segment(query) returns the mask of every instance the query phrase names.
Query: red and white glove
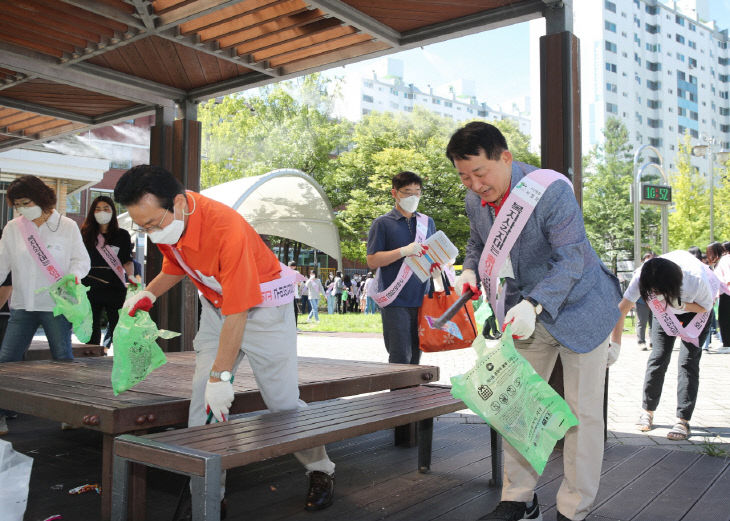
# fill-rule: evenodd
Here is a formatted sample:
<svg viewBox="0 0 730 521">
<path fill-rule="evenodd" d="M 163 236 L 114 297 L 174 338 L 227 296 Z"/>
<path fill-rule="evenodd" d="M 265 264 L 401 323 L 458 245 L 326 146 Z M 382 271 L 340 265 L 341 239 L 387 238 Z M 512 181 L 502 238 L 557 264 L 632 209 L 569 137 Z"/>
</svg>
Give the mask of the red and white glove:
<svg viewBox="0 0 730 521">
<path fill-rule="evenodd" d="M 527 300 L 523 300 L 508 311 L 505 316 L 504 324 L 511 324 L 513 337 L 519 339 L 525 339 L 530 337 L 534 331 L 537 313 L 535 306 Z"/>
<path fill-rule="evenodd" d="M 148 311 L 150 310 L 156 299 L 155 295 L 149 291 L 143 290 L 126 299 L 122 307 L 128 311 L 129 316 L 134 317 L 137 311 L 137 310 Z"/>
<path fill-rule="evenodd" d="M 472 300 L 478 300 L 480 295 L 480 291 L 477 285 L 476 273 L 470 269 L 464 269 L 460 275 L 457 278 L 454 285 L 457 293 L 460 297 L 468 288 L 473 292 Z"/>
<path fill-rule="evenodd" d="M 401 257 L 414 256 L 420 256 L 428 250 L 429 247 L 417 242 L 414 242 L 410 244 L 400 248 L 400 253 Z"/>
<path fill-rule="evenodd" d="M 206 412 L 213 414 L 218 422 L 226 421 L 229 411 L 234 399 L 234 393 L 232 385 L 230 381 L 208 381 L 206 385 L 205 394 Z"/>
</svg>

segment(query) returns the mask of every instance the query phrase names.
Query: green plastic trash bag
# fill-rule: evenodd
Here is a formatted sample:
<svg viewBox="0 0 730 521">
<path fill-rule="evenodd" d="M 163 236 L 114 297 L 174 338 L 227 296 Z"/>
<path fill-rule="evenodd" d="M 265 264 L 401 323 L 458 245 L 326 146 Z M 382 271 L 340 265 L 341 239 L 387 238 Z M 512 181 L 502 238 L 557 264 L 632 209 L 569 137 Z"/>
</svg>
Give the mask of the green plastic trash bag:
<svg viewBox="0 0 730 521">
<path fill-rule="evenodd" d="M 89 288 L 81 284 L 76 282 L 76 278 L 72 273 L 63 277 L 51 286 L 39 289 L 38 292 L 48 290 L 51 297 L 55 303 L 53 311 L 54 316 L 63 315 L 71 323 L 73 331 L 80 342 L 86 343 L 90 340 L 92 332 L 92 313 L 90 303 L 87 294 Z"/>
<path fill-rule="evenodd" d="M 477 336 L 473 344 L 478 356 L 475 366 L 465 374 L 451 377 L 452 395 L 463 402 L 505 438 L 531 465 L 538 474 L 542 473 L 556 442 L 563 437 L 568 429 L 579 423 L 567 404 L 515 349 L 509 325 L 496 347 L 489 347 L 482 335 Z"/>
<path fill-rule="evenodd" d="M 119 309 L 119 320 L 113 334 L 113 341 L 114 353 L 111 380 L 113 390 L 116 395 L 131 388 L 143 380 L 153 371 L 167 362 L 164 354 L 156 342 L 157 337 L 168 339 L 181 335 L 171 331 L 158 329 L 148 312 L 139 310 L 130 318 L 128 309 Z M 137 289 L 129 289 L 127 295 L 132 295 L 142 289 L 141 283 Z"/>
</svg>

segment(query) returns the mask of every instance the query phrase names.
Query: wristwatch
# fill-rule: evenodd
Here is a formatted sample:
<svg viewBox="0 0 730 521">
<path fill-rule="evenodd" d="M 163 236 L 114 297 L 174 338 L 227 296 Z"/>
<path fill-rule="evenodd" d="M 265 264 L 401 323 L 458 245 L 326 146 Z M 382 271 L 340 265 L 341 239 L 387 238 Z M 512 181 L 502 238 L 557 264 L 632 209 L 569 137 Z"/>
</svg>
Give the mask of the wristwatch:
<svg viewBox="0 0 730 521">
<path fill-rule="evenodd" d="M 543 311 L 543 306 L 532 298 L 530 297 L 526 297 L 525 300 L 532 304 L 534 306 L 535 314 L 538 315 Z"/>
<path fill-rule="evenodd" d="M 221 381 L 230 382 L 232 379 L 232 375 L 231 371 L 225 370 L 223 371 L 210 371 L 210 377 L 220 379 Z"/>
</svg>

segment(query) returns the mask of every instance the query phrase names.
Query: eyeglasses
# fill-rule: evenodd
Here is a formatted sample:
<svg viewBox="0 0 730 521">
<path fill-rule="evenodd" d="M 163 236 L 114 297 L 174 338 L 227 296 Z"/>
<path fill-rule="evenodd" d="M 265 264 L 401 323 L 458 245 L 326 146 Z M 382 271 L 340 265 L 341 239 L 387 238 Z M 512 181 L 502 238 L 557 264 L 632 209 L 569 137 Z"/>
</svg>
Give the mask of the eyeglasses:
<svg viewBox="0 0 730 521">
<path fill-rule="evenodd" d="M 167 208 L 157 225 L 145 226 L 147 227 L 133 226 L 133 230 L 138 233 L 150 233 L 164 229 L 159 225 L 161 225 L 169 211 Z"/>
<path fill-rule="evenodd" d="M 408 190 L 400 190 L 399 188 L 398 192 L 408 197 L 411 196 L 421 196 L 422 193 L 421 190 L 412 191 Z"/>
</svg>

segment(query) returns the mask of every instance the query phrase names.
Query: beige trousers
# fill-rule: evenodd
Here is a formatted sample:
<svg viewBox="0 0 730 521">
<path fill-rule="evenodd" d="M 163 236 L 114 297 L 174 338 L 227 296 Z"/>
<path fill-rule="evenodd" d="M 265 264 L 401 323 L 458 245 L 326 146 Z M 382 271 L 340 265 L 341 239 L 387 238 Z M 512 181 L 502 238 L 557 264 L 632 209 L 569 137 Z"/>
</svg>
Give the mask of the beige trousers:
<svg viewBox="0 0 730 521">
<path fill-rule="evenodd" d="M 538 322 L 531 338 L 524 340 L 515 340 L 516 349 L 526 358 L 541 377 L 548 380 L 559 354 L 563 367 L 565 400 L 579 421 L 579 425 L 568 430 L 565 437 L 563 454 L 564 468 L 564 477 L 556 497 L 557 509 L 571 520 L 583 520 L 590 512 L 598 490 L 601 472 L 604 444 L 603 398 L 606 369 L 608 339 L 590 352 L 579 354 L 562 345 Z M 501 500 L 530 502 L 539 477 L 529 463 L 505 441 L 504 446 L 504 482 Z"/>
</svg>

